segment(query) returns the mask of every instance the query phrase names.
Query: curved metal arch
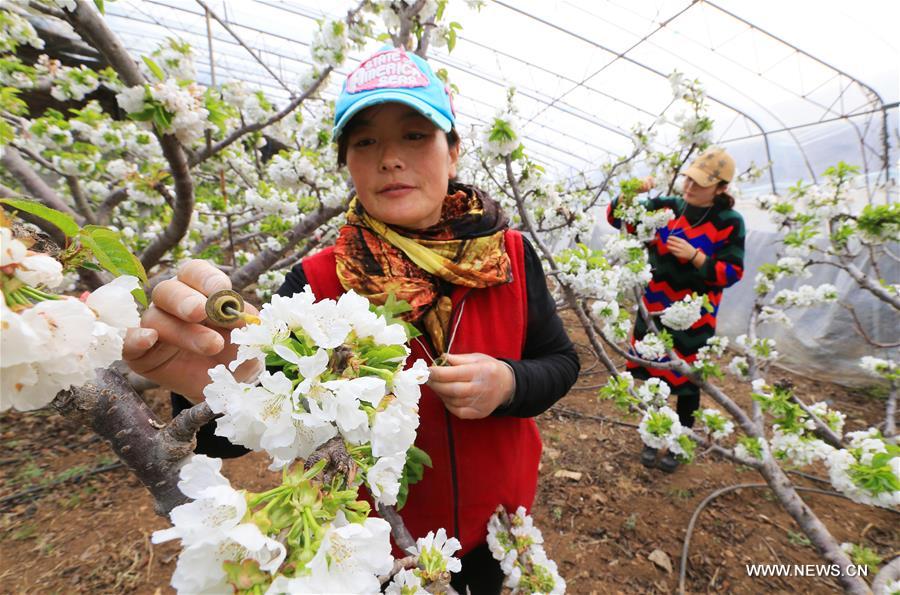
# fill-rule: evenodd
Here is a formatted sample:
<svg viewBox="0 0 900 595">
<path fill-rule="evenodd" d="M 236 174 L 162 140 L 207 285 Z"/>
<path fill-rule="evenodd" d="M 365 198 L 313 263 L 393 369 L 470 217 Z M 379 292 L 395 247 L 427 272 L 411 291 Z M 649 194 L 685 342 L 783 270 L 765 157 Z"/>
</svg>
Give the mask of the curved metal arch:
<svg viewBox="0 0 900 595">
<path fill-rule="evenodd" d="M 544 67 L 502 51 L 496 49 L 464 36 L 458 35 L 457 39 L 489 51 L 522 64 L 558 78 L 567 82 L 576 84 L 584 88 L 590 92 L 596 93 L 613 101 L 624 105 L 636 111 L 655 118 L 657 114 L 626 101 L 621 98 L 592 87 L 589 87 L 580 82 Z"/>
<path fill-rule="evenodd" d="M 563 103 L 569 109 L 555 108 L 572 116 L 586 121 L 630 140 L 630 135 L 625 131 L 603 123 L 573 111 L 578 109 L 573 106 Z M 429 60 L 441 63 L 493 84 L 504 86 L 502 83 L 483 74 L 438 56 L 430 56 Z M 253 0 L 259 3 L 272 8 L 295 15 L 310 19 L 316 19 L 313 15 L 296 7 L 288 7 L 265 0 Z M 244 28 L 281 39 L 286 41 L 308 46 L 309 44 L 277 34 L 261 30 L 245 25 L 237 25 Z M 179 7 L 173 6 L 157 0 L 146 0 L 146 1 L 173 9 L 189 13 L 199 17 L 203 14 L 195 12 Z M 518 87 L 521 94 L 537 102 L 545 103 L 547 102 L 526 88 Z M 575 138 L 570 135 L 554 127 L 541 125 L 545 128 L 567 138 Z M 614 154 L 609 149 L 583 141 L 578 141 L 601 150 L 608 154 Z M 566 150 L 544 143 L 540 143 L 563 153 L 575 155 Z M 266 52 L 279 56 L 287 57 L 267 49 Z M 635 107 L 619 99 L 617 100 L 633 108 Z M 485 122 L 479 118 L 478 121 Z"/>
<path fill-rule="evenodd" d="M 890 148 L 888 138 L 887 108 L 882 97 L 874 88 L 857 78 L 799 47 L 739 16 L 709 0 L 698 0 L 743 23 L 805 56 L 853 81 L 865 91 L 873 95 L 880 105 L 882 116 L 882 136 L 883 142 L 882 165 L 886 175 L 886 180 L 890 180 Z"/>
<path fill-rule="evenodd" d="M 656 69 L 635 59 L 617 52 L 605 46 L 567 29 L 524 11 L 499 0 L 492 0 L 497 4 L 531 19 L 535 20 L 551 28 L 573 37 L 600 49 L 618 56 L 622 59 L 664 78 L 668 79 L 667 75 Z M 763 135 L 763 139 L 768 162 L 772 163 L 771 151 L 766 130 L 752 116 L 722 100 L 710 95 L 706 95 L 710 100 L 741 115 L 756 126 Z M 776 188 L 773 169 L 770 165 L 769 172 L 772 193 L 776 192 Z M 798 148 L 803 154 L 803 149 L 795 138 Z M 692 4 L 698 1 L 692 0 Z"/>
</svg>

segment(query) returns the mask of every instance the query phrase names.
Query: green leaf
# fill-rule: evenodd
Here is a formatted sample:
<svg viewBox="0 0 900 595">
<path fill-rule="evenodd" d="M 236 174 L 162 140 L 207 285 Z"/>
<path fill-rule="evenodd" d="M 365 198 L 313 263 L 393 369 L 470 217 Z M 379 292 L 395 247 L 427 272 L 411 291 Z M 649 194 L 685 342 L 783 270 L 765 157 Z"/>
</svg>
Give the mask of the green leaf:
<svg viewBox="0 0 900 595">
<path fill-rule="evenodd" d="M 156 104 L 145 104 L 145 108 L 140 111 L 128 114 L 128 117 L 134 120 L 139 121 L 149 121 L 154 118 L 154 114 L 156 113 Z"/>
<path fill-rule="evenodd" d="M 2 199 L 0 202 L 7 204 L 20 211 L 26 212 L 42 219 L 52 224 L 58 228 L 68 237 L 75 237 L 79 232 L 79 227 L 74 218 L 67 214 L 45 206 L 39 203 L 25 200 L 9 199 Z"/>
<path fill-rule="evenodd" d="M 136 277 L 146 284 L 147 276 L 142 264 L 137 258 L 124 244 L 119 233 L 106 227 L 89 225 L 82 230 L 80 237 L 84 243 L 87 238 L 91 249 L 101 265 L 112 273 L 118 275 L 131 275 Z"/>
<path fill-rule="evenodd" d="M 149 69 L 157 79 L 161 81 L 165 80 L 165 74 L 161 68 L 149 57 L 145 56 L 142 56 L 142 59 Z"/>
<path fill-rule="evenodd" d="M 94 3 L 99 13 L 106 15 L 105 14 L 104 0 L 94 0 Z"/>
<path fill-rule="evenodd" d="M 424 451 L 413 445 L 407 452 L 406 460 L 400 481 L 400 485 L 396 507 L 398 511 L 402 509 L 406 502 L 408 495 L 408 489 L 409 485 L 415 484 L 424 477 L 424 467 L 433 468 L 431 457 Z"/>
<path fill-rule="evenodd" d="M 174 118 L 174 115 L 172 114 L 161 105 L 157 105 L 154 110 L 153 115 L 153 121 L 159 131 L 163 133 L 169 129 Z"/>
</svg>

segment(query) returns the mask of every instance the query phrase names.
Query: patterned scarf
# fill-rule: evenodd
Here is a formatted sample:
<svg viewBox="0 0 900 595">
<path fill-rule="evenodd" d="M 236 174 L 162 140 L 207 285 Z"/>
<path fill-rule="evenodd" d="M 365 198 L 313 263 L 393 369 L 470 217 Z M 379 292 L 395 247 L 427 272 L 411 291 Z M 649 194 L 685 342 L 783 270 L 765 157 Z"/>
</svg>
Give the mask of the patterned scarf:
<svg viewBox="0 0 900 595">
<path fill-rule="evenodd" d="M 420 322 L 440 355 L 446 351 L 452 305 L 449 295 L 452 285 L 480 288 L 507 283 L 512 279 L 510 261 L 505 249 L 504 233 L 509 223 L 498 204 L 479 189 L 453 183 L 443 204 L 440 222 L 424 230 L 412 230 L 388 225 L 369 216 L 355 197 L 347 213 L 347 223 L 341 229 L 335 247 L 338 277 L 344 289 L 352 289 L 376 304 L 384 304 L 390 294 L 409 303 L 413 309 L 402 316 L 409 322 Z"/>
</svg>

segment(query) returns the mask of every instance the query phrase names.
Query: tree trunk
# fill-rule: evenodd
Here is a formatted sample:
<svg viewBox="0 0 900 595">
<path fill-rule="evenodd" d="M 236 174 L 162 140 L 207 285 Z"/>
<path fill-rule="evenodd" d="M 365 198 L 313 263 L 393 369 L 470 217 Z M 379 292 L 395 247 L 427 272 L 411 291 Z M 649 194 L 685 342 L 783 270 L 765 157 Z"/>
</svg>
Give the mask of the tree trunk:
<svg viewBox="0 0 900 595">
<path fill-rule="evenodd" d="M 183 412 L 168 424 L 161 423 L 124 377 L 119 373 L 105 369 L 98 369 L 96 382 L 60 392 L 51 404 L 62 415 L 74 419 L 91 428 L 109 443 L 116 454 L 131 470 L 151 493 L 155 501 L 156 513 L 166 516 L 175 506 L 189 501 L 177 486 L 179 470 L 185 458 L 192 454 L 195 443 L 194 436 L 197 429 L 215 417 L 205 402 Z"/>
</svg>

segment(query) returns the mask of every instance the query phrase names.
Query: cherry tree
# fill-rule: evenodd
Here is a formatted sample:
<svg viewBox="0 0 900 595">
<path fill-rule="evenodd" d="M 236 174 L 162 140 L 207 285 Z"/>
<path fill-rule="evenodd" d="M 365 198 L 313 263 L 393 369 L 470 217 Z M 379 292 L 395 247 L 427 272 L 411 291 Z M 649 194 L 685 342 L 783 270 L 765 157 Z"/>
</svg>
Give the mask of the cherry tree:
<svg viewBox="0 0 900 595">
<path fill-rule="evenodd" d="M 0 11 L 6 51 L 24 43 L 42 49 L 43 42 L 27 18 L 37 13 L 64 24 L 100 53 L 108 68 L 69 67 L 43 54 L 31 65 L 14 54 L 3 57 L 2 148 L 4 206 L 29 224 L 2 219 L 3 344 L 5 354 L 3 365 L 3 407 L 29 410 L 47 405 L 90 426 L 109 442 L 154 496 L 158 513 L 169 515 L 173 527 L 154 533 L 154 543 L 177 539 L 183 546 L 171 584 L 182 593 L 232 587 L 244 592 L 450 592 L 449 575 L 460 569 L 458 541 L 441 528 L 413 541 L 397 512 L 431 460 L 413 445 L 417 430 L 419 387 L 429 376 L 423 361 L 405 369 L 414 328 L 394 318 L 406 305 L 392 302 L 376 309 L 355 293 L 317 303 L 309 289 L 290 298 L 275 297 L 231 339 L 239 346 L 237 360 L 211 370 L 204 401 L 167 422 L 159 421 L 111 364 L 121 356 L 125 328 L 139 326 L 138 303 L 147 304 L 145 291 L 172 274 L 182 260 L 198 256 L 216 260 L 238 290 L 253 286 L 262 300 L 284 279 L 279 270 L 331 239 L 352 194 L 327 132 L 334 108 L 317 95 L 334 70 L 383 27 L 396 44 L 425 55 L 431 42 L 453 47 L 459 24 L 441 21 L 447 1 L 361 2 L 343 20 L 322 20 L 310 50 L 313 65 L 285 106 L 275 107 L 262 93 L 233 82 L 209 89 L 197 83 L 189 46 L 171 38 L 139 61 L 130 56 L 102 19 L 102 2 L 15 2 Z M 281 484 L 260 494 L 240 490 L 221 474 L 221 461 L 192 453 L 196 430 L 215 418 L 218 435 L 270 457 L 272 471 L 281 471 Z M 61 102 L 79 102 L 79 107 L 29 118 L 27 105 L 17 96 L 24 90 L 42 90 Z M 229 321 L 244 309 L 241 295 L 234 292 L 209 297 L 210 320 Z M 251 382 L 239 382 L 231 372 L 248 359 L 267 369 Z M 513 589 L 550 563 L 545 557 L 509 579 Z M 565 588 L 553 565 L 540 584 Z M 81 285 L 93 290 L 78 299 L 55 293 Z M 88 96 L 99 90 L 115 97 L 116 108 Z M 378 518 L 357 491 L 364 486 L 378 509 Z M 393 559 L 391 537 L 409 556 Z"/>
<path fill-rule="evenodd" d="M 0 163 L 0 197 L 27 225 L 2 222 L 3 406 L 27 409 L 48 405 L 82 421 L 106 439 L 152 493 L 161 514 L 171 514 L 173 527 L 155 534 L 154 541 L 180 539 L 183 548 L 172 584 L 187 592 L 229 583 L 247 591 L 368 590 L 389 583 L 388 593 L 448 590 L 459 544 L 441 528 L 414 542 L 395 512 L 428 460 L 415 446 L 415 402 L 426 373 L 418 363 L 404 371 L 408 328 L 396 323 L 393 309 L 371 309 L 356 295 L 316 304 L 309 293 L 270 301 L 256 323 L 234 334 L 241 360 L 258 359 L 270 368 L 253 382 L 239 382 L 230 374 L 238 363 L 213 369 L 205 401 L 167 422 L 157 419 L 123 376 L 110 369 L 148 291 L 190 257 L 209 258 L 230 276 L 233 287 L 268 301 L 289 265 L 334 237 L 352 193 L 328 135 L 333 108 L 319 93 L 347 55 L 381 33 L 424 56 L 432 44 L 454 46 L 459 25 L 448 20 L 446 0 L 363 0 L 339 20 L 322 20 L 309 52 L 312 66 L 280 107 L 240 82 L 206 88 L 197 82 L 189 45 L 171 38 L 149 55 L 132 57 L 103 20 L 103 3 L 83 0 L 17 0 L 0 7 Z M 690 365 L 676 356 L 664 328 L 688 328 L 707 307 L 699 296 L 688 296 L 655 318 L 642 307 L 641 294 L 651 276 L 645 244 L 672 215 L 666 211 L 648 212 L 637 199 L 636 167 L 655 173 L 661 193 L 671 194 L 683 165 L 709 144 L 712 127 L 700 83 L 672 73 L 673 101 L 652 125 L 633 128 L 633 151 L 602 166 L 602 176 L 565 184 L 549 179 L 529 156 L 520 136 L 513 92 L 466 157 L 468 177 L 491 190 L 535 244 L 563 302 L 572 309 L 611 378 L 600 394 L 641 415 L 642 441 L 691 459 L 698 446 L 757 470 L 826 561 L 846 568 L 852 560 L 800 496 L 783 467 L 825 461 L 834 487 L 856 502 L 895 507 L 900 499 L 900 464 L 895 425 L 898 370 L 895 345 L 872 344 L 884 357 L 868 357 L 860 364 L 892 385 L 883 427 L 843 434 L 843 414 L 766 380 L 778 347 L 760 333 L 761 325 L 785 321 L 784 310 L 840 300 L 834 288 L 822 286 L 772 294 L 776 280 L 802 274 L 812 265 L 840 267 L 863 289 L 898 311 L 898 287 L 856 265 L 858 254 L 895 259 L 888 244 L 898 236 L 897 205 L 872 203 L 856 213 L 846 210 L 843 192 L 855 172 L 843 164 L 829 170 L 824 188 L 796 186 L 785 196 L 761 199 L 784 230 L 782 253 L 754 279 L 757 301 L 728 370 L 752 384 L 755 402 L 745 409 L 714 383 L 727 340 L 713 338 Z M 558 592 L 565 584 L 539 545 L 542 538 L 522 511 L 499 511 L 489 526 L 491 549 L 508 574 L 507 586 L 528 592 Z M 282 484 L 260 494 L 232 487 L 215 460 L 192 455 L 195 431 L 215 418 L 221 435 L 269 456 Z M 611 355 L 688 375 L 720 408 L 700 411 L 697 431 L 683 428 L 668 405 L 668 385 L 652 380 L 639 384 L 616 368 Z M 15 52 L 20 45 L 40 49 L 44 43 L 29 19 L 38 16 L 70 29 L 107 67 L 68 66 L 46 55 L 27 63 Z M 621 195 L 619 214 L 635 231 L 607 236 L 601 251 L 582 244 L 616 195 Z M 22 92 L 45 92 L 66 107 L 30 117 Z M 632 351 L 626 344 L 635 310 L 651 331 Z M 680 127 L 676 146 L 660 147 L 655 130 L 665 120 Z M 874 584 L 880 588 L 900 577 L 900 562 L 886 565 Z M 851 593 L 869 590 L 863 580 L 845 575 L 841 584 Z M 390 557 L 390 535 L 411 556 L 395 561 Z M 356 493 L 361 485 L 374 497 L 380 519 Z M 58 295 L 76 288 L 93 290 L 83 301 Z"/>
<path fill-rule="evenodd" d="M 729 363 L 729 371 L 752 385 L 753 404 L 747 409 L 714 383 L 723 373 L 716 362 L 728 348 L 728 337 L 712 337 L 690 364 L 675 353 L 667 329 L 689 329 L 710 306 L 700 295 L 689 295 L 651 316 L 641 298 L 651 275 L 646 243 L 675 215 L 668 209 L 649 211 L 636 197 L 643 184 L 631 174 L 638 163 L 659 181 L 658 192 L 672 194 L 678 174 L 691 157 L 709 146 L 712 123 L 707 116 L 702 86 L 677 72 L 670 76 L 674 99 L 650 127 L 633 129 L 633 152 L 603 166 L 600 181 L 586 179 L 566 186 L 548 179 L 540 166 L 530 159 L 520 136 L 513 91 L 484 134 L 476 162 L 483 172 L 481 178 L 517 216 L 517 221 L 537 247 L 549 275 L 556 280 L 560 301 L 573 311 L 587 336 L 592 350 L 611 376 L 598 395 L 641 415 L 640 438 L 648 447 L 665 448 L 689 462 L 700 447 L 758 471 L 784 507 L 826 561 L 845 569 L 852 564 L 849 547 L 842 547 L 801 497 L 784 469 L 824 461 L 833 487 L 852 501 L 890 508 L 900 505 L 900 448 L 895 441 L 897 358 L 864 357 L 860 365 L 891 384 L 884 424 L 864 431 L 843 433 L 844 415 L 824 402 L 808 403 L 789 386 L 768 383 L 765 376 L 778 357 L 775 342 L 760 333 L 762 323 L 790 323 L 784 310 L 840 301 L 837 290 L 832 285 L 805 286 L 772 294 L 776 280 L 802 274 L 812 265 L 835 266 L 892 309 L 898 321 L 897 287 L 884 281 L 877 262 L 895 258 L 888 245 L 896 240 L 900 211 L 894 203 L 873 203 L 853 214 L 845 194 L 855 169 L 842 163 L 825 172 L 826 183 L 821 189 L 798 184 L 785 195 L 760 197 L 759 202 L 782 228 L 782 247 L 777 262 L 762 265 L 755 281 L 756 298 L 746 331 L 734 341 L 740 353 Z M 698 429 L 684 428 L 668 402 L 670 387 L 656 378 L 641 383 L 617 369 L 611 355 L 648 367 L 675 370 L 699 386 L 720 407 L 697 411 Z M 604 217 L 608 203 L 619 196 L 615 216 L 623 222 L 622 232 L 605 236 L 601 250 L 580 243 Z M 679 125 L 678 145 L 662 151 L 654 141 L 656 126 L 665 120 Z M 886 566 L 872 584 L 877 591 L 897 589 L 900 557 Z M 642 317 L 650 331 L 632 347 L 627 344 L 634 315 Z M 845 571 L 839 581 L 848 592 L 864 593 L 870 590 L 863 580 Z M 871 256 L 872 272 L 865 272 L 853 262 L 862 251 Z M 873 342 L 857 319 L 858 330 L 875 348 L 896 351 L 897 346 Z M 762 171 L 752 164 L 736 181 L 758 176 Z"/>
</svg>

